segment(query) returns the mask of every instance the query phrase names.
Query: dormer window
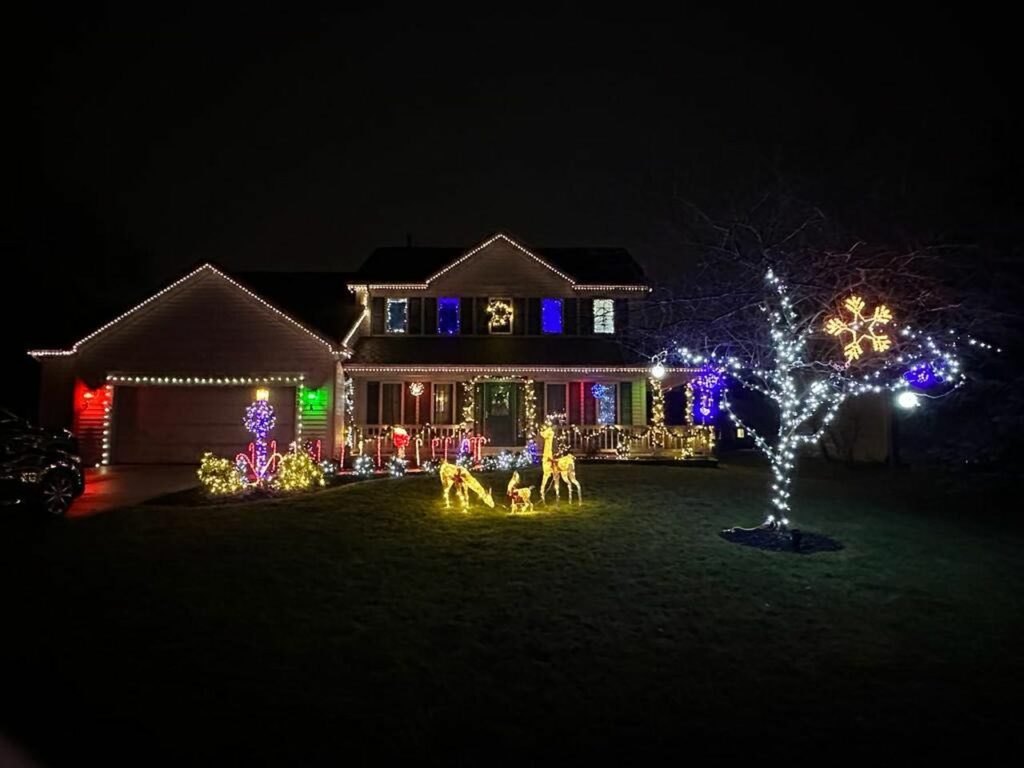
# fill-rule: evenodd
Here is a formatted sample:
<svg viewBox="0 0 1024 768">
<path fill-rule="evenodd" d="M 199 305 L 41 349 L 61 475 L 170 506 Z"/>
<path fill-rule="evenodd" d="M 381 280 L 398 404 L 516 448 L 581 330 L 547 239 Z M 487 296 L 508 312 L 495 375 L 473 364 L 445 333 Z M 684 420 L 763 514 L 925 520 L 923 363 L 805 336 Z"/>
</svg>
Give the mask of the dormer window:
<svg viewBox="0 0 1024 768">
<path fill-rule="evenodd" d="M 563 334 L 563 301 L 559 298 L 545 298 L 541 300 L 541 329 L 543 334 Z"/>
<path fill-rule="evenodd" d="M 513 303 L 511 298 L 489 298 L 486 310 L 488 317 L 488 329 L 490 334 L 505 335 L 512 333 L 514 317 Z"/>
<path fill-rule="evenodd" d="M 593 299 L 593 319 L 594 323 L 593 332 L 596 334 L 613 334 L 615 330 L 614 301 L 610 299 Z"/>
<path fill-rule="evenodd" d="M 438 298 L 437 303 L 437 332 L 441 335 L 457 335 L 460 331 L 460 300 L 457 298 Z"/>
<path fill-rule="evenodd" d="M 390 334 L 406 333 L 408 330 L 408 299 L 392 299 L 388 298 L 386 302 L 386 331 Z"/>
</svg>

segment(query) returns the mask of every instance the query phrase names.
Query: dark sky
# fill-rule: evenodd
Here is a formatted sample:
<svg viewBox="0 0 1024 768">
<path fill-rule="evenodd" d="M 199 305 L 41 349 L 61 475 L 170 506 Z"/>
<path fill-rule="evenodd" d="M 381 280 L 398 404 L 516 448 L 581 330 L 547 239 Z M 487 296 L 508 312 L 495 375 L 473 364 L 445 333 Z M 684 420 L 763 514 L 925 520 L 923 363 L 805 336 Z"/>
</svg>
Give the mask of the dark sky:
<svg viewBox="0 0 1024 768">
<path fill-rule="evenodd" d="M 992 16 L 960 17 L 943 12 L 873 16 L 859 3 L 840 9 L 783 16 L 681 8 L 676 17 L 508 16 L 465 18 L 275 14 L 259 11 L 166 15 L 94 10 L 26 21 L 14 51 L 15 93 L 24 95 L 25 141 L 8 148 L 16 170 L 8 208 L 18 213 L 4 240 L 7 294 L 32 297 L 41 310 L 4 337 L 3 364 L 13 370 L 0 397 L 28 409 L 33 365 L 20 356 L 27 345 L 49 345 L 142 297 L 198 261 L 212 260 L 232 269 L 352 269 L 376 245 L 402 244 L 408 232 L 422 245 L 468 245 L 501 228 L 537 245 L 624 245 L 656 270 L 672 269 L 672 246 L 665 233 L 678 194 L 705 206 L 780 173 L 824 206 L 855 223 L 1003 240 L 1020 232 L 1021 124 L 1012 113 L 1012 21 Z"/>
</svg>

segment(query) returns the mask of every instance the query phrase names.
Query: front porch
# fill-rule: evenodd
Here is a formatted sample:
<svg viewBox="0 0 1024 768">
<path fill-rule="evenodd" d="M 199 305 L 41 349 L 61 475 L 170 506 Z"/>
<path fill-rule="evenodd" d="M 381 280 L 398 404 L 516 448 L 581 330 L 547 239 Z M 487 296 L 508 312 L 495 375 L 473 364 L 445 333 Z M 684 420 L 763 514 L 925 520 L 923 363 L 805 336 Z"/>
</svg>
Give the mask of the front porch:
<svg viewBox="0 0 1024 768">
<path fill-rule="evenodd" d="M 507 452 L 543 449 L 543 441 L 537 436 L 539 427 L 547 421 L 555 426 L 557 445 L 580 458 L 654 460 L 708 460 L 714 456 L 714 426 L 664 423 L 664 391 L 678 386 L 685 390 L 689 371 L 676 371 L 674 376 L 657 385 L 635 375 L 647 369 L 633 368 L 584 378 L 544 371 L 543 382 L 529 372 L 479 374 L 468 377 L 427 376 L 359 377 L 349 378 L 343 456 L 370 455 L 380 467 L 395 454 L 394 429 L 402 427 L 411 439 L 404 453 L 412 468 L 428 460 L 453 460 L 461 453 L 470 452 L 477 458 Z"/>
</svg>

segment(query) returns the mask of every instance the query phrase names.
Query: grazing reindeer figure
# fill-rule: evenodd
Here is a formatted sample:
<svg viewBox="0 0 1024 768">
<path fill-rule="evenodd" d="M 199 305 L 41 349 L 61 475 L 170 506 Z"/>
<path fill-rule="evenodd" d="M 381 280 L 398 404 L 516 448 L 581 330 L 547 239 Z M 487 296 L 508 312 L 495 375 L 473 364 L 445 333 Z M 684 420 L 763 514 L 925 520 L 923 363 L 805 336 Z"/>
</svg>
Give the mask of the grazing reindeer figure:
<svg viewBox="0 0 1024 768">
<path fill-rule="evenodd" d="M 469 503 L 469 491 L 472 490 L 488 507 L 493 508 L 494 504 L 491 489 L 485 491 L 478 481 L 474 478 L 467 468 L 451 464 L 444 460 L 438 470 L 443 489 L 442 493 L 446 508 L 450 508 L 450 491 L 454 487 L 461 503 L 461 507 L 464 512 L 468 511 Z"/>
<path fill-rule="evenodd" d="M 507 496 L 510 501 L 511 514 L 518 511 L 529 512 L 533 512 L 533 505 L 531 499 L 532 486 L 524 488 L 519 488 L 520 476 L 518 471 L 514 471 L 507 488 Z"/>
<path fill-rule="evenodd" d="M 570 505 L 572 500 L 572 491 L 574 484 L 578 493 L 578 503 L 582 504 L 582 496 L 581 487 L 575 475 L 575 461 L 571 453 L 556 459 L 553 455 L 553 446 L 554 430 L 550 424 L 546 424 L 541 429 L 539 434 L 544 440 L 544 446 L 542 460 L 543 475 L 540 490 L 542 502 L 546 503 L 545 494 L 548 481 L 552 479 L 556 496 L 556 502 L 560 501 L 560 479 L 567 485 Z"/>
</svg>

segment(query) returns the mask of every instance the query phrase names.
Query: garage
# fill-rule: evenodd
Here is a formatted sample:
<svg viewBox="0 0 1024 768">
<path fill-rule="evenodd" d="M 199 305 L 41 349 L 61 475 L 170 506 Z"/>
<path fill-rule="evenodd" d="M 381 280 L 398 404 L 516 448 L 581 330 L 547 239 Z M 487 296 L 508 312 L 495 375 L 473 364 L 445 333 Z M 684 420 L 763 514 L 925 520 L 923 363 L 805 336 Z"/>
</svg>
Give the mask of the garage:
<svg viewBox="0 0 1024 768">
<path fill-rule="evenodd" d="M 254 387 L 214 386 L 195 387 L 183 386 L 118 386 L 115 391 L 112 416 L 111 459 L 114 464 L 197 464 L 202 453 L 209 451 L 219 456 L 231 457 L 244 450 L 252 438 L 242 424 L 246 408 L 255 400 Z M 279 450 L 284 451 L 295 437 L 295 390 L 291 386 L 270 389 L 270 402 L 276 411 L 276 424 L 269 437 L 279 443 Z"/>
</svg>

